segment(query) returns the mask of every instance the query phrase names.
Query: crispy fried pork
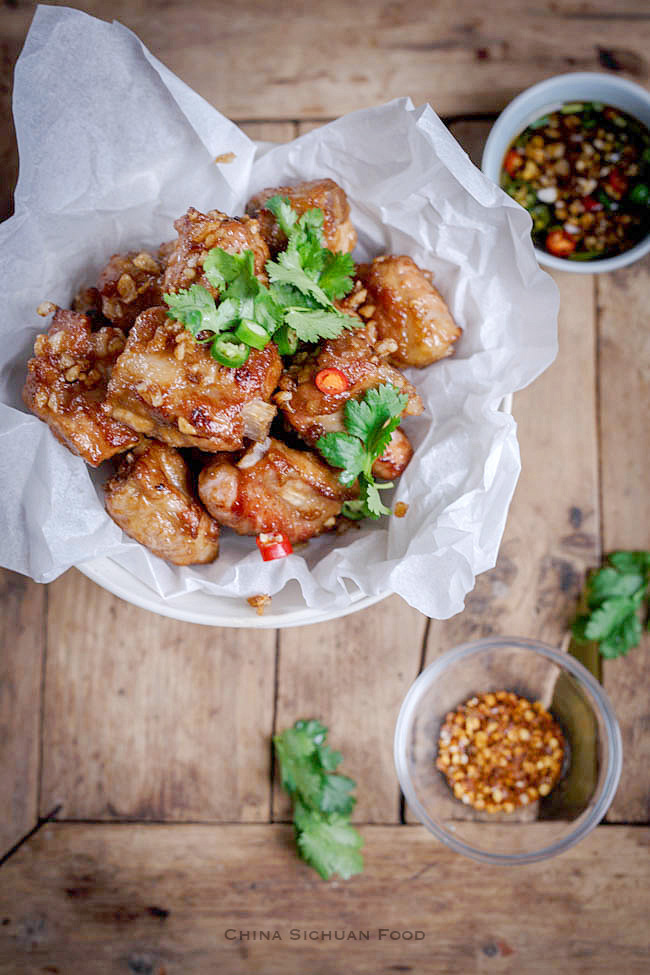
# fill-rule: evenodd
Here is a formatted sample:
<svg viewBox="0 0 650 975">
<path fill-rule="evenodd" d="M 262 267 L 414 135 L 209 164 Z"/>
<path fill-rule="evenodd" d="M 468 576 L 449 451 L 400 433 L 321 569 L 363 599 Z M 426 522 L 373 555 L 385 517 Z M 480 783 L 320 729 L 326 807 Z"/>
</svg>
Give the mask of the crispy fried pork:
<svg viewBox="0 0 650 975">
<path fill-rule="evenodd" d="M 233 218 L 217 210 L 209 211 L 206 215 L 192 208 L 174 223 L 178 236 L 169 255 L 163 281 L 163 291 L 168 292 L 187 288 L 196 282 L 206 288 L 216 298 L 219 291 L 212 286 L 203 272 L 203 263 L 210 249 L 219 247 L 230 253 L 242 253 L 247 250 L 253 251 L 255 275 L 264 283 L 268 283 L 265 267 L 270 255 L 267 245 L 261 234 L 258 221 L 248 216 Z"/>
<path fill-rule="evenodd" d="M 154 554 L 177 565 L 186 565 L 213 562 L 218 553 L 219 526 L 206 512 L 195 497 L 189 469 L 181 454 L 171 446 L 155 441 L 147 441 L 128 453 L 106 486 L 106 510 L 127 535 L 149 548 Z"/>
<path fill-rule="evenodd" d="M 280 389 L 273 399 L 280 409 L 285 421 L 308 445 L 313 446 L 323 433 L 344 430 L 343 406 L 351 398 L 360 398 L 370 388 L 389 382 L 410 397 L 403 415 L 419 415 L 423 410 L 423 404 L 413 385 L 398 371 L 377 354 L 370 343 L 368 329 L 360 329 L 347 330 L 337 338 L 324 341 L 311 352 L 295 358 L 280 380 Z M 339 393 L 324 393 L 317 387 L 315 380 L 320 371 L 332 367 L 342 372 L 348 383 L 347 389 Z"/>
<path fill-rule="evenodd" d="M 205 345 L 198 343 L 182 324 L 168 319 L 165 308 L 153 308 L 141 313 L 129 334 L 125 349 L 116 363 L 108 389 L 107 404 L 114 418 L 149 436 L 175 446 L 194 447 L 210 452 L 239 450 L 247 439 L 258 441 L 266 437 L 276 409 L 269 402 L 282 370 L 282 363 L 275 344 L 270 343 L 261 351 L 252 349 L 246 364 L 236 369 L 222 366 L 213 359 Z"/>
<path fill-rule="evenodd" d="M 340 186 L 331 179 L 321 179 L 298 183 L 292 186 L 283 186 L 265 189 L 251 198 L 246 207 L 246 212 L 258 219 L 262 235 L 266 240 L 273 256 L 286 247 L 287 241 L 285 235 L 280 229 L 273 214 L 264 208 L 266 201 L 276 194 L 288 198 L 294 210 L 300 215 L 313 208 L 321 208 L 324 219 L 323 227 L 325 243 L 330 250 L 348 252 L 353 250 L 357 241 L 357 234 L 349 218 L 350 209 L 346 194 Z"/>
<path fill-rule="evenodd" d="M 23 400 L 30 410 L 47 423 L 54 435 L 73 452 L 95 467 L 105 460 L 138 444 L 139 436 L 130 428 L 103 410 L 110 372 L 126 341 L 121 330 L 108 326 L 93 332 L 87 315 L 46 304 L 41 307 L 42 313 L 55 312 L 49 331 L 36 337 L 33 358 L 29 361 L 27 378 L 23 391 Z"/>
<path fill-rule="evenodd" d="M 462 331 L 452 318 L 445 302 L 430 280 L 430 275 L 420 269 L 410 257 L 386 255 L 375 259 L 370 265 L 361 265 L 357 272 L 368 293 L 367 301 L 373 306 L 372 316 L 380 340 L 393 339 L 398 346 L 391 355 L 390 362 L 397 367 L 415 366 L 423 367 L 452 354 L 454 342 L 460 337 Z"/>
<path fill-rule="evenodd" d="M 214 519 L 241 534 L 257 534 L 261 532 L 282 532 L 293 543 L 304 542 L 333 526 L 344 499 L 354 497 L 354 492 L 340 485 L 336 472 L 309 450 L 295 450 L 276 439 L 269 438 L 264 444 L 255 445 L 236 463 L 222 456 L 209 461 L 199 476 L 199 496 Z"/>
</svg>

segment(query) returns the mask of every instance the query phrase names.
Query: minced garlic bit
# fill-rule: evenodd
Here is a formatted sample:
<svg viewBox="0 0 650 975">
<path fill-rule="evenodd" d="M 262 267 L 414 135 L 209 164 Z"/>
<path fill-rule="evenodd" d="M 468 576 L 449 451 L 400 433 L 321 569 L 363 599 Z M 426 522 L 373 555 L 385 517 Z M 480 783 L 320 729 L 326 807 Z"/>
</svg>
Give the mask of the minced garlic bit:
<svg viewBox="0 0 650 975">
<path fill-rule="evenodd" d="M 266 608 L 271 602 L 271 596 L 267 594 L 260 594 L 248 598 L 247 601 L 251 607 L 253 607 L 256 611 L 257 615 L 262 616 L 264 613 Z"/>
<path fill-rule="evenodd" d="M 394 513 L 395 517 L 399 518 L 403 518 L 406 514 L 408 510 L 409 505 L 403 502 L 397 502 L 394 509 Z"/>
<path fill-rule="evenodd" d="M 214 160 L 214 164 L 227 164 L 232 163 L 236 158 L 236 154 L 231 151 L 230 152 L 226 152 L 216 156 Z"/>
<path fill-rule="evenodd" d="M 538 700 L 534 703 L 507 690 L 473 696 L 456 710 L 447 714 L 439 734 L 437 767 L 445 776 L 456 798 L 480 811 L 509 813 L 549 794 L 558 781 L 563 765 L 565 742 L 559 725 Z"/>
</svg>

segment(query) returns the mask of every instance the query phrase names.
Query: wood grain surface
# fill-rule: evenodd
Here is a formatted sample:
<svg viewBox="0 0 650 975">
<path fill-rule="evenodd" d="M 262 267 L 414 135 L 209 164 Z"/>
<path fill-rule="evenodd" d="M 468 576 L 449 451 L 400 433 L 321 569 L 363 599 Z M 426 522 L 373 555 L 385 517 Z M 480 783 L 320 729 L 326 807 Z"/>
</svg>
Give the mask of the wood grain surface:
<svg viewBox="0 0 650 975">
<path fill-rule="evenodd" d="M 38 813 L 38 797 L 41 742 L 41 698 L 47 594 L 45 588 L 16 573 L 0 570 L 0 770 L 0 857 L 35 825 Z"/>
<path fill-rule="evenodd" d="M 278 975 L 309 972 L 318 975 L 414 972 L 424 975 L 465 975 L 469 972 L 538 975 L 563 972 L 573 975 L 641 975 L 647 971 L 647 832 L 625 827 L 601 827 L 584 842 L 556 859 L 513 869 L 481 866 L 440 846 L 422 827 L 364 826 L 366 872 L 345 884 L 325 883 L 295 857 L 290 827 L 276 825 L 218 826 L 52 825 L 45 826 L 9 862 L 0 875 L 0 974 L 5 975 L 78 975 L 207 975 L 212 973 Z M 390 933 L 414 932 L 412 940 L 392 940 Z M 268 941 L 253 937 L 260 931 L 280 936 Z M 321 940 L 321 931 L 332 931 L 332 939 Z M 548 834 L 542 824 L 529 828 Z"/>
<path fill-rule="evenodd" d="M 196 0 L 190 5 L 157 0 L 143 0 L 135 5 L 127 0 L 82 0 L 73 6 L 106 20 L 114 19 L 131 28 L 157 57 L 228 117 L 238 120 L 327 119 L 407 95 L 417 104 L 428 102 L 442 115 L 497 113 L 520 89 L 558 73 L 580 70 L 607 70 L 646 84 L 650 75 L 650 16 L 644 0 L 627 0 L 612 7 L 610 0 L 556 0 L 551 6 L 506 0 L 480 7 L 472 0 L 412 0 L 407 5 L 387 0 L 366 0 L 362 10 L 344 0 L 331 0 L 325 12 L 321 6 L 292 0 L 281 8 L 272 0 L 259 0 L 234 7 L 225 0 Z M 3 108 L 8 109 L 12 71 L 37 3 L 13 0 L 2 7 L 0 29 Z M 16 170 L 15 144 L 10 130 L 2 134 L 0 161 L 12 173 Z M 1 203 L 8 208 L 11 196 L 5 188 Z"/>
<path fill-rule="evenodd" d="M 50 600 L 43 742 L 44 759 L 41 806 L 43 814 L 58 804 L 65 819 L 179 820 L 192 821 L 267 821 L 270 817 L 270 738 L 273 712 L 275 635 L 273 631 L 212 628 L 162 619 L 110 595 L 73 569 L 49 586 Z"/>
<path fill-rule="evenodd" d="M 600 402 L 603 547 L 605 552 L 621 549 L 650 549 L 650 437 L 648 421 L 650 414 L 650 330 L 648 326 L 648 304 L 650 297 L 650 260 L 646 259 L 638 265 L 598 278 L 599 332 L 599 398 Z M 612 701 L 621 728 L 625 761 L 620 786 L 608 816 L 611 821 L 647 822 L 650 817 L 650 783 L 647 771 L 650 766 L 650 706 L 648 698 L 650 683 L 650 634 L 646 632 L 640 648 L 621 660 L 605 661 L 603 667 L 604 685 Z"/>
<path fill-rule="evenodd" d="M 426 618 L 395 595 L 369 609 L 330 623 L 284 630 L 280 635 L 276 729 L 281 731 L 300 717 L 317 717 L 329 727 L 331 744 L 343 753 L 345 761 L 342 770 L 357 781 L 357 804 L 353 817 L 358 822 L 399 823 L 400 809 L 399 788 L 393 764 L 391 744 L 398 712 L 403 698 L 419 670 Z M 289 804 L 277 781 L 273 805 L 274 819 L 289 819 Z"/>
<path fill-rule="evenodd" d="M 649 261 L 613 275 L 556 275 L 561 294 L 560 353 L 552 368 L 514 400 L 523 467 L 496 568 L 480 577 L 463 613 L 448 622 L 430 622 L 396 598 L 328 624 L 277 632 L 207 628 L 160 618 L 122 602 L 72 570 L 46 588 L 6 572 L 0 587 L 0 765 L 0 856 L 17 844 L 0 869 L 0 975 L 211 975 L 216 972 L 270 975 L 376 975 L 380 973 L 642 975 L 648 960 L 647 826 L 603 825 L 563 856 L 511 871 L 479 865 L 438 845 L 419 825 L 399 825 L 401 809 L 390 747 L 399 702 L 421 666 L 450 646 L 486 634 L 516 633 L 560 644 L 588 568 L 599 564 L 603 550 L 649 547 Z M 649 85 L 650 13 L 644 0 L 556 0 L 551 4 L 462 0 L 369 0 L 361 7 L 334 0 L 329 5 L 211 0 L 183 4 L 173 0 L 83 0 L 76 7 L 132 28 L 155 55 L 256 140 L 286 141 L 340 114 L 405 95 L 433 105 L 477 164 L 493 117 L 520 89 L 565 70 L 601 70 Z M 358 787 L 355 816 L 365 839 L 366 872 L 350 881 L 325 883 L 295 855 L 287 802 L 273 777 L 270 736 L 303 715 L 322 718 Z M 608 818 L 619 823 L 647 822 L 649 643 L 624 660 L 605 663 L 603 678 L 620 720 L 626 752 L 622 782 Z M 0 110 L 8 118 L 13 69 L 36 3 L 14 0 L 0 9 Z M 0 217 L 9 213 L 18 164 L 12 127 L 0 128 Z M 370 932 L 370 940 L 310 940 L 309 931 Z M 424 932 L 422 940 L 379 938 L 379 930 Z M 280 931 L 280 942 L 254 939 L 259 931 Z M 61 822 L 36 825 L 58 805 Z M 546 836 L 550 825 L 530 822 L 524 828 Z"/>
</svg>

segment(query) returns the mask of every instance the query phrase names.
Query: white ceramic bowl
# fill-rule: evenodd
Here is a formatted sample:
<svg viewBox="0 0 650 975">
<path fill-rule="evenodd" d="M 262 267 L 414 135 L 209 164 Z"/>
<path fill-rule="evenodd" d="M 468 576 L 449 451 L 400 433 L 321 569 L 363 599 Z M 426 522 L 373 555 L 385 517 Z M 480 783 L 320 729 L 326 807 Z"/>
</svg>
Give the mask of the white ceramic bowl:
<svg viewBox="0 0 650 975">
<path fill-rule="evenodd" d="M 499 184 L 503 158 L 509 145 L 528 125 L 548 112 L 556 109 L 563 103 L 577 101 L 597 101 L 617 107 L 631 115 L 650 128 L 650 93 L 635 83 L 615 76 L 594 72 L 582 72 L 556 76 L 533 86 L 516 97 L 499 116 L 492 129 L 485 146 L 481 167 L 486 176 Z M 650 233 L 644 240 L 629 250 L 614 257 L 584 262 L 571 261 L 557 257 L 538 249 L 534 250 L 539 263 L 545 266 L 575 273 L 596 273 L 614 270 L 633 263 L 650 252 Z"/>
</svg>

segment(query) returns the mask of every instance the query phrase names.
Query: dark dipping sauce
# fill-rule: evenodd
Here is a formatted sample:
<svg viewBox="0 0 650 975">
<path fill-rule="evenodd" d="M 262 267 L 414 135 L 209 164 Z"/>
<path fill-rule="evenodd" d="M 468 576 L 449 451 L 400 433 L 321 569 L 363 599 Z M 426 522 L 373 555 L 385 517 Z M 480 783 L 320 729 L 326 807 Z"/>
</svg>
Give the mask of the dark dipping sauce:
<svg viewBox="0 0 650 975">
<path fill-rule="evenodd" d="M 650 233 L 650 132 L 645 125 L 619 109 L 596 102 L 574 102 L 565 104 L 532 123 L 514 140 L 504 157 L 501 173 L 501 187 L 531 214 L 533 221 L 532 237 L 535 247 L 563 259 L 586 261 L 616 256 L 636 245 Z"/>
</svg>

